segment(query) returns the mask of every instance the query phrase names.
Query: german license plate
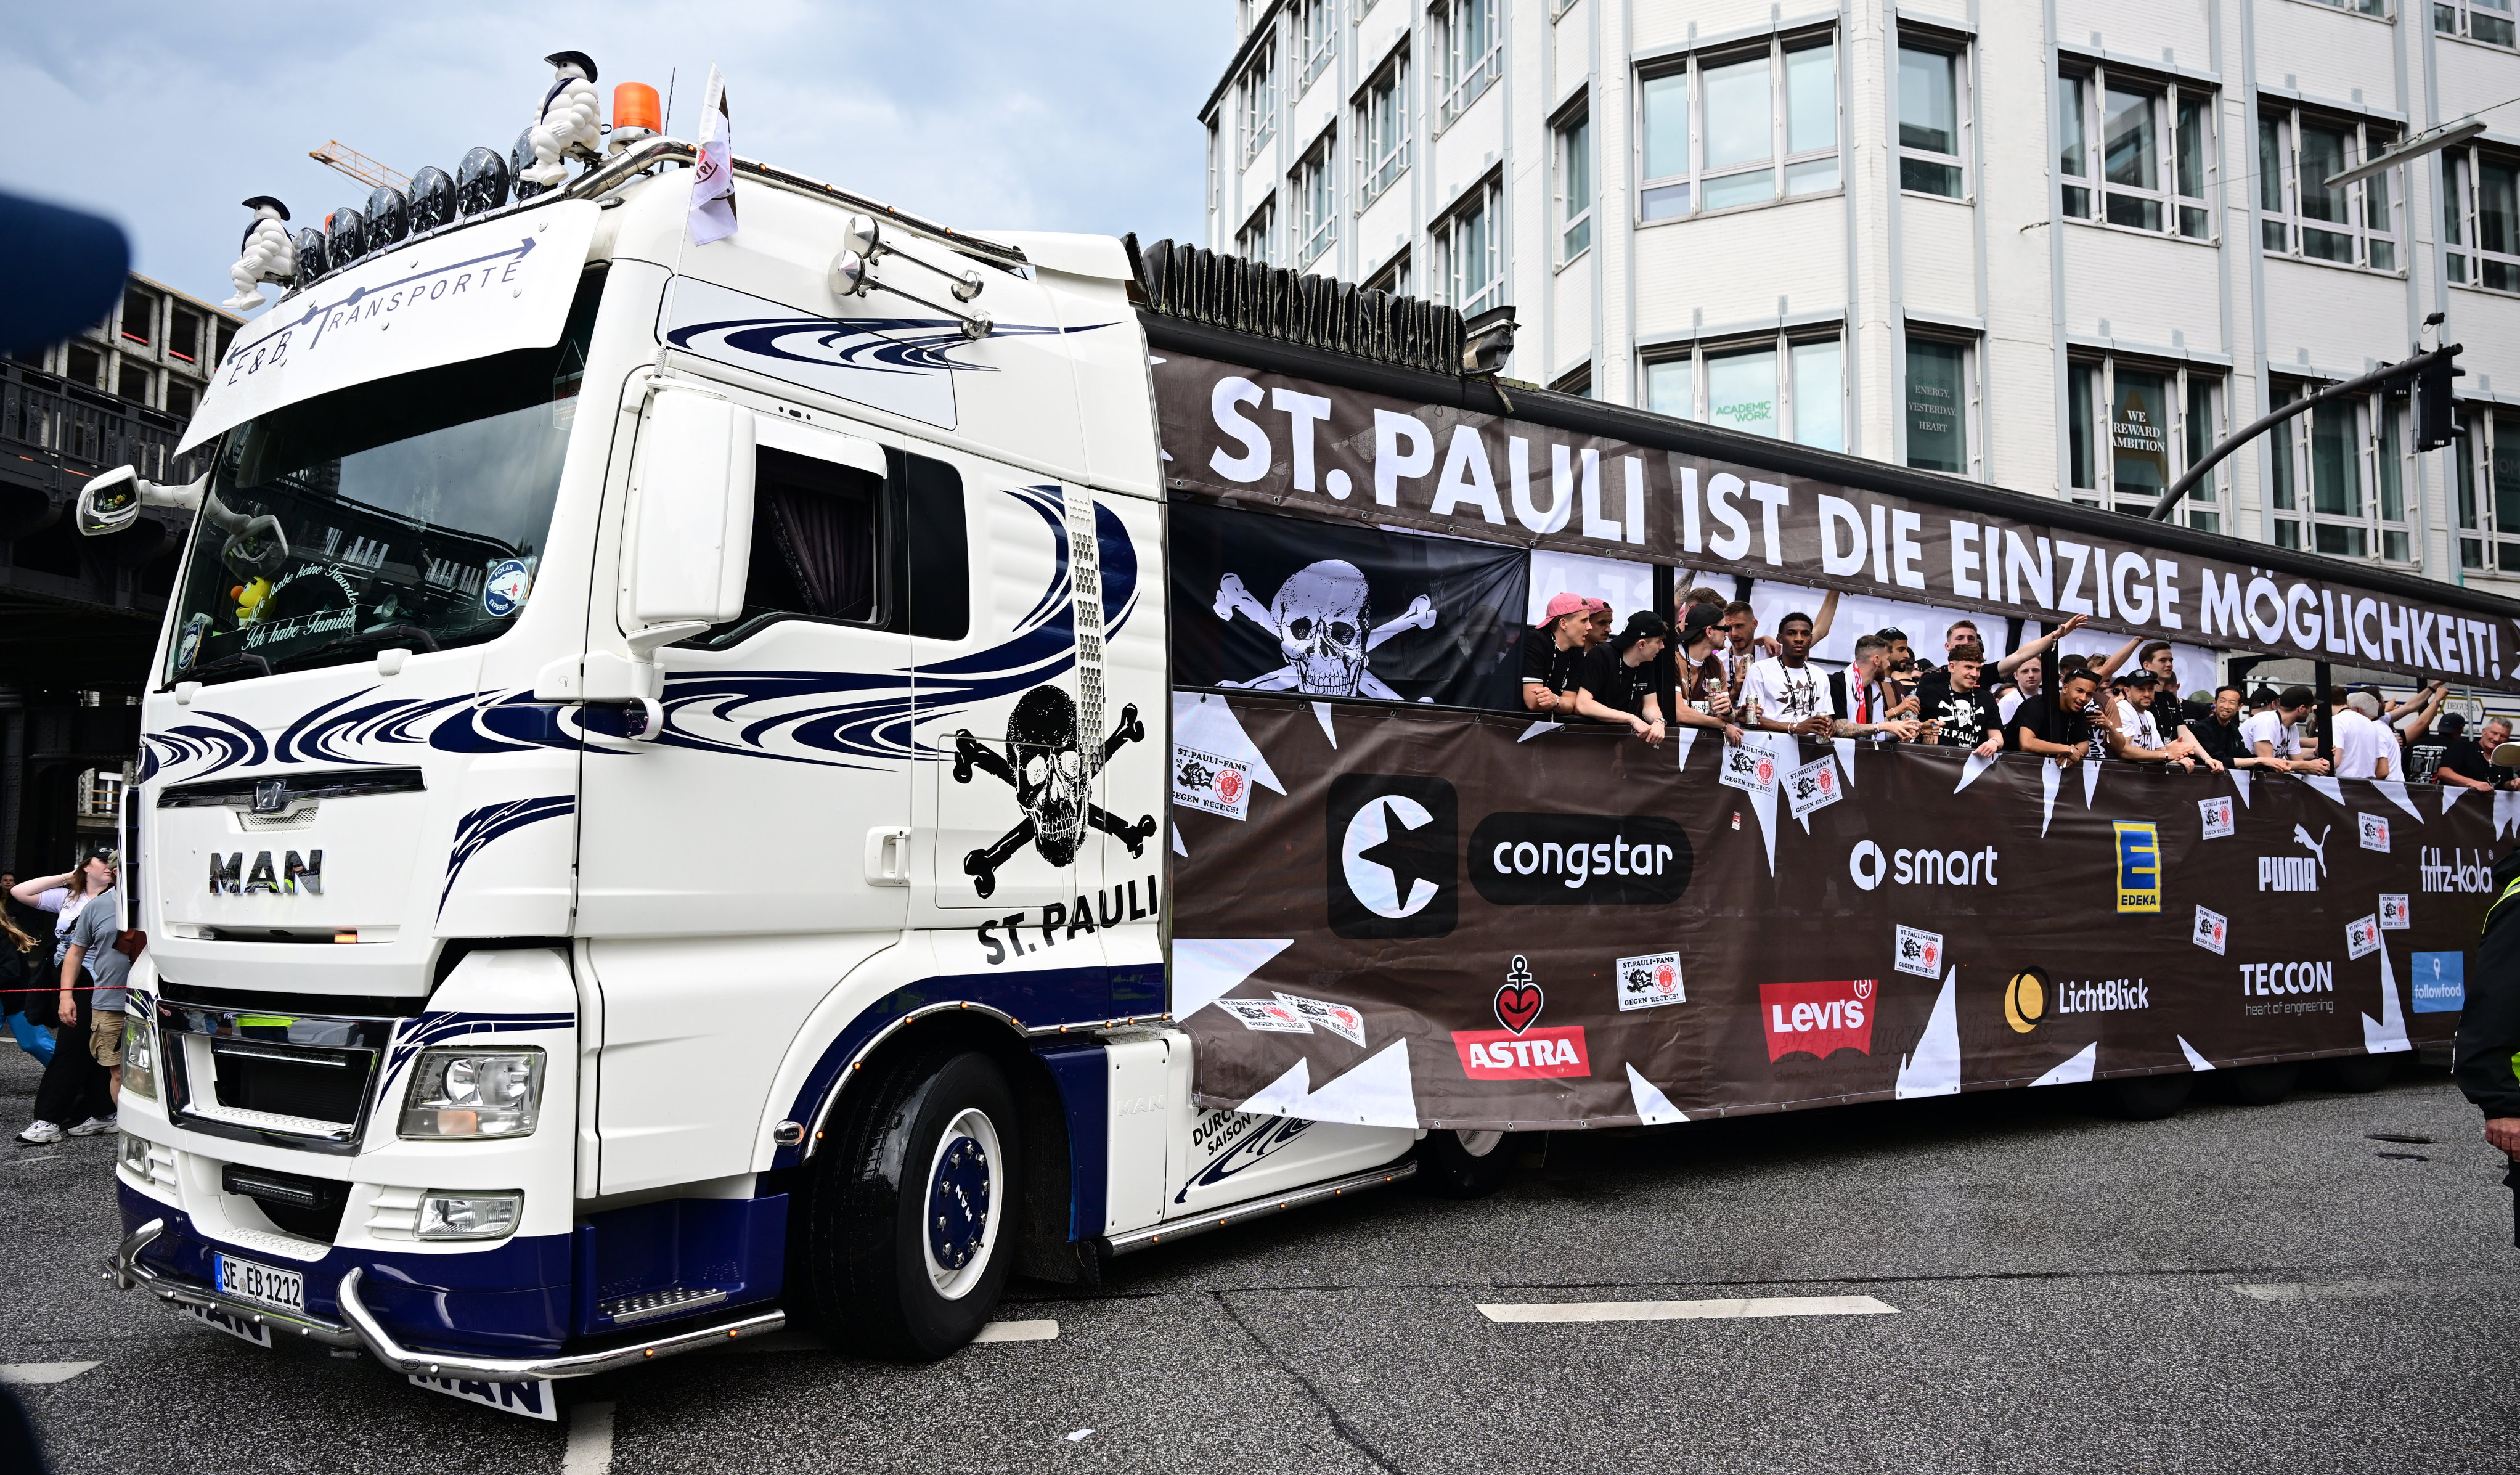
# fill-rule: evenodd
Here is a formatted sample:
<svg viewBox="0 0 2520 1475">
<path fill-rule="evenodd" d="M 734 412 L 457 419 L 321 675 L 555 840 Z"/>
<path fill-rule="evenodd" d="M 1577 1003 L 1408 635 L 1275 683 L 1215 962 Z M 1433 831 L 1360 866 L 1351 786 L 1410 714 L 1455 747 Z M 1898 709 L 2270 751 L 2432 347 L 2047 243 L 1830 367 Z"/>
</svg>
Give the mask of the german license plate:
<svg viewBox="0 0 2520 1475">
<path fill-rule="evenodd" d="M 304 1289 L 302 1274 L 268 1267 L 222 1254 L 214 1257 L 217 1285 L 221 1291 L 240 1299 L 300 1315 L 304 1313 Z"/>
<path fill-rule="evenodd" d="M 272 1345 L 272 1335 L 269 1326 L 225 1309 L 186 1304 L 182 1309 L 192 1317 L 209 1326 L 267 1349 Z"/>
</svg>

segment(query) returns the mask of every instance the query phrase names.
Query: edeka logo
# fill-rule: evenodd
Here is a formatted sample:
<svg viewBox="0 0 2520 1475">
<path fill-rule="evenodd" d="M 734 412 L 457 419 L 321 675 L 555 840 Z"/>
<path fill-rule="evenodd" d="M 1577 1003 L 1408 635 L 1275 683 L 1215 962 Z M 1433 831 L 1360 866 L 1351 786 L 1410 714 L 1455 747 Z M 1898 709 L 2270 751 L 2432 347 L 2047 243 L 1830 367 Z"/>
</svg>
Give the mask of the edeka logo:
<svg viewBox="0 0 2520 1475">
<path fill-rule="evenodd" d="M 1688 889 L 1692 868 L 1692 852 L 1685 829 L 1672 820 L 1650 816 L 1607 816 L 1500 812 L 1486 817 L 1476 826 L 1469 848 L 1471 879 L 1481 897 L 1499 906 L 1651 906 L 1674 902 Z"/>
<path fill-rule="evenodd" d="M 2489 851 L 2481 849 L 2472 852 L 2462 847 L 2445 853 L 2441 847 L 2425 846 L 2420 848 L 2420 870 L 2422 890 L 2427 893 L 2490 893 L 2494 888 L 2492 878 L 2493 858 Z"/>
<path fill-rule="evenodd" d="M 1335 935 L 1346 938 L 1425 938 L 1449 935 L 1458 920 L 1458 801 L 1452 784 L 1440 779 L 1367 774 L 1334 777 L 1329 785 L 1326 817 L 1328 863 L 1327 884 L 1328 921 Z"/>
<path fill-rule="evenodd" d="M 1865 892 L 1873 890 L 1886 878 L 1899 885 L 1999 886 L 1997 872 L 2001 853 L 1993 846 L 1973 851 L 1897 850 L 1886 854 L 1873 840 L 1861 840 L 1849 854 L 1849 875 Z"/>
<path fill-rule="evenodd" d="M 2419 952 L 2412 955 L 2409 970 L 2412 982 L 2412 1012 L 2444 1012 L 2464 1009 L 2463 968 L 2465 954 L 2457 952 Z"/>
<path fill-rule="evenodd" d="M 1838 1049 L 1851 1049 L 1869 1055 L 1877 982 L 1870 979 L 1760 984 L 1762 1018 L 1772 1062 L 1798 1050 L 1823 1058 Z"/>
<path fill-rule="evenodd" d="M 2117 872 L 2117 912 L 2121 914 L 2141 913 L 2158 914 L 2161 910 L 2160 845 L 2156 826 L 2149 822 L 2113 822 Z"/>
</svg>

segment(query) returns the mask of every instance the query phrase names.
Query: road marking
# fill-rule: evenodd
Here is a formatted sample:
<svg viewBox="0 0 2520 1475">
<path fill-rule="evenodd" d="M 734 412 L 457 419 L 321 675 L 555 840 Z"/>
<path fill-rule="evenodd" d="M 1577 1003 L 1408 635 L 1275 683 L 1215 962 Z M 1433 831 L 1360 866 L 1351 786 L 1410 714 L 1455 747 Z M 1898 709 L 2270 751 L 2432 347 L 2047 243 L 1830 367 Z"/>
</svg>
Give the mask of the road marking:
<svg viewBox="0 0 2520 1475">
<path fill-rule="evenodd" d="M 1055 1319 L 996 1320 L 986 1324 L 973 1339 L 974 1343 L 1026 1342 L 1056 1340 L 1058 1335 L 1058 1322 Z"/>
<path fill-rule="evenodd" d="M 19 1385 L 46 1385 L 62 1383 L 76 1377 L 101 1364 L 94 1361 L 0 1364 L 0 1384 Z"/>
<path fill-rule="evenodd" d="M 562 1469 L 562 1475 L 608 1475 L 612 1466 L 614 1403 L 605 1402 L 585 1404 L 572 1408 Z"/>
<path fill-rule="evenodd" d="M 1491 1321 L 1514 1323 L 1541 1322 L 1584 1322 L 1896 1314 L 1898 1309 L 1869 1296 L 1810 1296 L 1674 1301 L 1482 1304 L 1476 1309 Z"/>
<path fill-rule="evenodd" d="M 2336 1299 L 2362 1299 L 2387 1296 L 2403 1288 L 2400 1282 L 2367 1280 L 2316 1283 L 2261 1283 L 2228 1285 L 2228 1289 L 2244 1297 L 2271 1302 Z"/>
</svg>

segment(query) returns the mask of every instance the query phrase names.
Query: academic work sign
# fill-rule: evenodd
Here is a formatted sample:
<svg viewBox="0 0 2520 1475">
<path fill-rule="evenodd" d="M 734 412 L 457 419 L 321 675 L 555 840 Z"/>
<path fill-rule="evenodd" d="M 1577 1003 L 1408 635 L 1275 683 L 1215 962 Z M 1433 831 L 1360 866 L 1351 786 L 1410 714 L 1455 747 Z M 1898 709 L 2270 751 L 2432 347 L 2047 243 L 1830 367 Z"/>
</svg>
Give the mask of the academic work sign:
<svg viewBox="0 0 2520 1475">
<path fill-rule="evenodd" d="M 2520 628 L 2489 599 L 2450 602 L 2358 578 L 2354 567 L 2289 555 L 2290 570 L 2251 564 L 2249 545 L 2215 539 L 2225 558 L 2142 540 L 2143 522 L 2111 517 L 2066 526 L 2040 501 L 1973 487 L 1965 509 L 1552 425 L 1514 413 L 1509 389 L 1495 413 L 1401 399 L 1164 350 L 1153 369 L 1169 484 L 1180 497 L 1833 587 L 2053 623 L 2079 613 L 2103 630 L 2392 670 L 2415 678 L 2520 691 Z"/>
<path fill-rule="evenodd" d="M 2467 953 L 2491 897 L 2490 859 L 2520 827 L 2520 795 L 2282 775 L 2157 773 L 2116 762 L 2061 768 L 2036 757 L 1756 734 L 1740 747 L 1685 728 L 1658 750 L 1608 727 L 1271 693 L 1179 693 L 1175 785 L 1230 769 L 1237 804 L 1174 805 L 1174 1013 L 1194 1037 L 1199 1105 L 1347 1123 L 1518 1130 L 1665 1122 L 1805 1105 L 2075 1082 L 2447 1044 L 2456 1025 Z"/>
</svg>

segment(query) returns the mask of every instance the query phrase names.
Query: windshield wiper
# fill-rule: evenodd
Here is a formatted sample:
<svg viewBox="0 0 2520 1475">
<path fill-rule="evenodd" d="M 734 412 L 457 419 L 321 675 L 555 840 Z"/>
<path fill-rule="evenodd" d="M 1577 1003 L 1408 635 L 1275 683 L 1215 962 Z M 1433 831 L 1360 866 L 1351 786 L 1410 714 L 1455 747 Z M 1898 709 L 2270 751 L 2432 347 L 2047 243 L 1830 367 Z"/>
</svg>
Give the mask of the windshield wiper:
<svg viewBox="0 0 2520 1475">
<path fill-rule="evenodd" d="M 406 643 L 412 644 L 427 651 L 435 651 L 441 648 L 437 640 L 426 629 L 408 624 L 394 624 L 376 627 L 338 638 L 311 648 L 286 656 L 271 669 L 289 669 L 347 650 L 369 646 L 380 649 Z"/>
<path fill-rule="evenodd" d="M 177 673 L 175 680 L 197 682 L 204 685 L 215 684 L 229 680 L 267 676 L 273 674 L 273 666 L 267 658 L 255 652 L 237 652 Z"/>
</svg>

